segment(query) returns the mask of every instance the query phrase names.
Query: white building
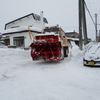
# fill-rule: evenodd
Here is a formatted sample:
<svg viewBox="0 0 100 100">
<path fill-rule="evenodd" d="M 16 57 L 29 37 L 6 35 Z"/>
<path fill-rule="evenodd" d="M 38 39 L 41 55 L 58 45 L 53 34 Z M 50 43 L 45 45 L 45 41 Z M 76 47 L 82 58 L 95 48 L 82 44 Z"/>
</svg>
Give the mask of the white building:
<svg viewBox="0 0 100 100">
<path fill-rule="evenodd" d="M 40 15 L 39 15 L 32 13 L 17 19 L 5 24 L 5 29 L 2 33 L 2 34 L 5 38 L 5 44 L 8 45 L 16 45 L 18 47 L 24 47 L 26 48 L 30 46 L 31 42 L 29 34 L 29 27 L 31 32 L 33 32 L 31 33 L 35 35 L 36 34 L 41 33 L 42 29 L 46 26 L 44 25 L 48 23 L 47 19 L 43 17 L 43 12 L 41 12 Z"/>
</svg>

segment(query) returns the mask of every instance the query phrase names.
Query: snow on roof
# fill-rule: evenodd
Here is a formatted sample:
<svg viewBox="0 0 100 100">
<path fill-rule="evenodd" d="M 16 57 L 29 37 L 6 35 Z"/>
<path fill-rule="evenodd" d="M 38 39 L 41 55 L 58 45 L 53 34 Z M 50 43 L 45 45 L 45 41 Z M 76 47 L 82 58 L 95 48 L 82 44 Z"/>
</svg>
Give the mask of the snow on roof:
<svg viewBox="0 0 100 100">
<path fill-rule="evenodd" d="M 67 30 L 64 32 L 68 33 L 71 32 L 75 32 L 75 30 Z"/>
<path fill-rule="evenodd" d="M 74 30 L 68 30 L 70 31 L 65 31 L 66 34 L 71 33 L 75 33 L 80 34 L 78 33 Z"/>
<path fill-rule="evenodd" d="M 78 41 L 80 40 L 77 38 L 72 38 L 66 37 L 69 39 L 75 41 L 75 40 Z"/>
<path fill-rule="evenodd" d="M 5 34 L 15 33 L 20 32 L 21 32 L 25 31 L 23 32 L 28 31 L 28 26 L 20 26 L 20 27 L 9 29 L 2 31 L 3 36 Z M 34 27 L 29 27 L 31 31 L 39 32 L 40 33 L 42 29 L 41 29 Z"/>
<path fill-rule="evenodd" d="M 15 22 L 22 19 L 32 15 L 35 20 L 39 20 L 40 22 L 40 15 L 34 14 L 36 13 L 33 13 L 29 14 L 19 18 L 7 23 L 6 22 L 5 28 L 6 26 L 7 25 L 11 23 Z M 43 21 L 46 23 L 48 23 L 47 19 L 44 17 L 43 16 Z"/>
</svg>

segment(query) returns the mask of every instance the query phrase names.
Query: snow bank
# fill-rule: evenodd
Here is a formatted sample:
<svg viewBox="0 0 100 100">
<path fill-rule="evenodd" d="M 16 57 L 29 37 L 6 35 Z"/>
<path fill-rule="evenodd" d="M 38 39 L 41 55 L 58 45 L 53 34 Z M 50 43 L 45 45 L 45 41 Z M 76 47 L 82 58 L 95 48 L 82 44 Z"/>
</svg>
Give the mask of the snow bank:
<svg viewBox="0 0 100 100">
<path fill-rule="evenodd" d="M 29 56 L 28 59 L 29 59 L 30 55 L 29 51 L 24 51 L 24 50 L 19 48 L 15 49 L 4 47 L 6 48 L 0 48 L 0 53 L 1 51 L 0 56 L 0 63 L 14 63 L 23 61 L 27 60 L 27 56 Z"/>
<path fill-rule="evenodd" d="M 87 67 L 83 66 L 82 62 L 82 58 L 83 54 L 79 49 L 77 46 L 73 46 L 70 53 L 69 57 L 68 57 L 61 61 L 53 61 L 55 62 L 49 61 L 32 61 L 31 57 L 30 56 L 30 49 L 29 51 L 25 51 L 22 49 L 16 49 L 0 48 L 0 100 L 99 100 L 100 98 L 100 70 L 99 68 L 95 68 Z"/>
</svg>

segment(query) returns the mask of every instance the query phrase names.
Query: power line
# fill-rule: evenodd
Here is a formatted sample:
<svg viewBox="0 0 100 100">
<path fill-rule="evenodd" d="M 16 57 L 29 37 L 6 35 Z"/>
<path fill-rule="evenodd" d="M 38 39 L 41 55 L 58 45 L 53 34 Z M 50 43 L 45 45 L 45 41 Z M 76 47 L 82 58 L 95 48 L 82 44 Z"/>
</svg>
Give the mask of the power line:
<svg viewBox="0 0 100 100">
<path fill-rule="evenodd" d="M 93 23 L 95 26 L 95 23 L 89 10 L 85 1 L 84 2 L 85 6 L 88 12 Z"/>
<path fill-rule="evenodd" d="M 90 0 L 87 1 L 91 4 L 90 5 L 92 10 L 91 10 L 93 13 L 93 15 L 95 11 L 94 10 L 91 2 L 90 1 Z"/>
<path fill-rule="evenodd" d="M 93 0 L 93 3 L 94 7 L 96 13 L 97 11 L 97 9 L 95 5 L 95 1 Z"/>
<path fill-rule="evenodd" d="M 71 27 L 67 27 L 61 26 L 64 28 L 77 28 L 79 26 Z"/>
</svg>

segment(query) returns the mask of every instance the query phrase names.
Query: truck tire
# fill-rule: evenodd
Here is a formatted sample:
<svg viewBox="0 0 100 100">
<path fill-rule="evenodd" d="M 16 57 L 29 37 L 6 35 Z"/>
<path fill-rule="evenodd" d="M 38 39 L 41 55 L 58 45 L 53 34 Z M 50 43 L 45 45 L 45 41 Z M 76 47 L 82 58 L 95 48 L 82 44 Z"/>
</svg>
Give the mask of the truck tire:
<svg viewBox="0 0 100 100">
<path fill-rule="evenodd" d="M 61 50 L 61 59 L 64 60 L 64 56 L 63 47 Z"/>
<path fill-rule="evenodd" d="M 68 47 L 63 47 L 64 57 L 68 57 L 68 52 L 67 54 Z"/>
</svg>

